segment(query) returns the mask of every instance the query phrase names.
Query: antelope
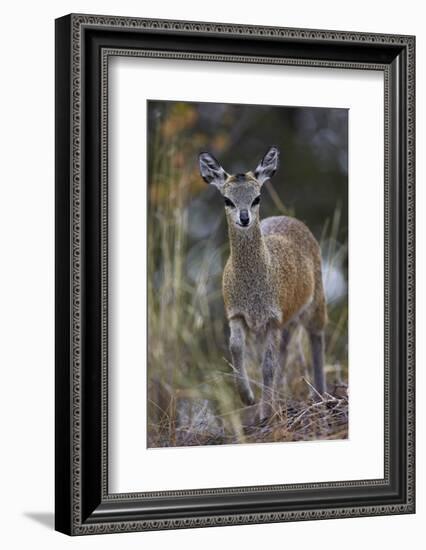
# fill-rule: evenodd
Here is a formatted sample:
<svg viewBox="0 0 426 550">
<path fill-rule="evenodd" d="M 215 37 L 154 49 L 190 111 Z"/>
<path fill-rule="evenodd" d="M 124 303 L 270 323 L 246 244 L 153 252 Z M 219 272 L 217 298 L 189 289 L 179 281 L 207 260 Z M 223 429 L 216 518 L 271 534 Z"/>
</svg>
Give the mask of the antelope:
<svg viewBox="0 0 426 550">
<path fill-rule="evenodd" d="M 322 279 L 321 257 L 319 244 L 306 225 L 293 217 L 275 216 L 260 220 L 259 212 L 262 186 L 272 177 L 278 168 L 279 154 L 278 148 L 272 145 L 254 171 L 229 175 L 209 152 L 200 152 L 199 161 L 200 173 L 205 182 L 216 187 L 224 199 L 230 246 L 230 254 L 223 271 L 222 290 L 226 315 L 230 330 L 229 345 L 237 390 L 244 405 L 255 405 L 255 400 L 245 366 L 246 344 L 249 335 L 261 340 L 263 353 L 262 368 L 262 393 L 259 405 L 259 418 L 264 421 L 271 417 L 273 412 L 273 399 L 283 384 L 284 368 L 291 336 L 297 326 L 301 324 L 309 335 L 312 359 L 314 386 L 319 395 L 325 392 L 324 361 L 324 331 L 327 321 L 327 312 Z"/>
</svg>

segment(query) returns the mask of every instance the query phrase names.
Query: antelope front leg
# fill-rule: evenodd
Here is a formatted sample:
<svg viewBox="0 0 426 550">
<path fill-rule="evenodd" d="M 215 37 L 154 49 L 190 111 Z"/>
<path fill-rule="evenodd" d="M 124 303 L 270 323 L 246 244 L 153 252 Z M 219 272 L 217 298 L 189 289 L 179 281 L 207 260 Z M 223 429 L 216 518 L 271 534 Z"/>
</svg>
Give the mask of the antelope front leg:
<svg viewBox="0 0 426 550">
<path fill-rule="evenodd" d="M 235 372 L 235 381 L 241 399 L 245 405 L 253 405 L 255 401 L 253 393 L 251 389 L 244 363 L 245 351 L 245 341 L 246 339 L 245 328 L 242 321 L 238 319 L 234 319 L 230 321 L 230 342 L 229 342 L 233 365 Z"/>
<path fill-rule="evenodd" d="M 263 380 L 262 393 L 259 414 L 261 421 L 266 419 L 272 415 L 273 409 L 273 386 L 274 376 L 279 366 L 280 349 L 281 331 L 274 327 L 269 327 L 267 331 L 265 343 L 265 349 L 262 367 Z"/>
<path fill-rule="evenodd" d="M 279 396 L 283 392 L 285 372 L 286 364 L 288 356 L 289 348 L 289 344 L 295 329 L 295 325 L 291 324 L 289 326 L 283 329 L 281 333 L 280 350 L 280 355 L 279 364 L 274 374 L 274 390 L 276 395 Z"/>
</svg>

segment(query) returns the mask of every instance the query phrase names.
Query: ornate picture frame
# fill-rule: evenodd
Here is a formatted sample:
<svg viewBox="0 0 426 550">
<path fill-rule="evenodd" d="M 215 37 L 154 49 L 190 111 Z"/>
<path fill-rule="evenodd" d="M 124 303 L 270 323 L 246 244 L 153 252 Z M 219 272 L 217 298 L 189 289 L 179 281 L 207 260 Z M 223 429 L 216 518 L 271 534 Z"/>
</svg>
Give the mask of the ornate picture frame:
<svg viewBox="0 0 426 550">
<path fill-rule="evenodd" d="M 414 284 L 415 84 L 415 37 L 408 36 L 178 21 L 72 14 L 56 20 L 56 356 L 55 378 L 56 530 L 71 535 L 80 535 L 134 531 L 415 513 L 414 388 Z M 384 479 L 180 490 L 122 493 L 110 493 L 108 487 L 108 117 L 108 60 L 113 56 L 136 56 L 156 59 L 214 61 L 382 71 L 384 78 L 384 177 L 385 247 L 384 268 L 385 294 L 384 337 L 385 342 L 384 411 Z"/>
</svg>

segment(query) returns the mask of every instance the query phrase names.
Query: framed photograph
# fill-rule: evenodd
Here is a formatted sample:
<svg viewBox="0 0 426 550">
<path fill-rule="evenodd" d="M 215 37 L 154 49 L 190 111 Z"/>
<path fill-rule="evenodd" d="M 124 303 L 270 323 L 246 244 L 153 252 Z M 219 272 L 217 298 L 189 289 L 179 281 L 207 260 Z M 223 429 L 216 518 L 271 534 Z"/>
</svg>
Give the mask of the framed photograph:
<svg viewBox="0 0 426 550">
<path fill-rule="evenodd" d="M 71 14 L 56 20 L 56 514 L 56 530 L 72 535 L 414 513 L 414 272 L 415 38 L 407 36 Z"/>
</svg>

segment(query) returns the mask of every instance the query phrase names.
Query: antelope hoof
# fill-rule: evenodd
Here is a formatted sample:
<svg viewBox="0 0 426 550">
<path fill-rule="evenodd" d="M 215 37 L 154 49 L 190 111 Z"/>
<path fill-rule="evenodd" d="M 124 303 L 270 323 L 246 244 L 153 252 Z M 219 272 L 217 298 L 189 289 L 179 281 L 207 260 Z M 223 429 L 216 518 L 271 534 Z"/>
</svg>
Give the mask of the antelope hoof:
<svg viewBox="0 0 426 550">
<path fill-rule="evenodd" d="M 261 425 L 265 425 L 272 416 L 273 414 L 273 408 L 271 403 L 270 402 L 262 401 L 259 406 L 258 420 Z"/>
<path fill-rule="evenodd" d="M 241 399 L 244 405 L 249 406 L 251 406 L 255 404 L 255 399 L 252 391 L 250 390 L 246 391 L 241 391 L 240 394 Z"/>
</svg>

